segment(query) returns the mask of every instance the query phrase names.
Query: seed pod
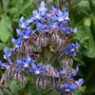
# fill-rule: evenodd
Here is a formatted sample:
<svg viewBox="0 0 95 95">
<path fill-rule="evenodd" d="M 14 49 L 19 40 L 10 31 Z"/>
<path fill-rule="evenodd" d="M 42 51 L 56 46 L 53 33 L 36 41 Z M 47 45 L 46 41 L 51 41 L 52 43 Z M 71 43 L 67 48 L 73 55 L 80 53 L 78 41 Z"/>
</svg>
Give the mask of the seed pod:
<svg viewBox="0 0 95 95">
<path fill-rule="evenodd" d="M 64 61 L 65 64 L 63 65 L 67 68 L 68 68 L 72 67 L 73 63 L 73 60 L 70 58 L 66 58 Z"/>
<path fill-rule="evenodd" d="M 45 66 L 45 70 L 50 76 L 54 77 L 55 76 L 57 71 L 52 67 L 54 66 L 48 65 Z"/>
<path fill-rule="evenodd" d="M 45 89 L 46 87 L 46 82 L 45 78 L 41 77 L 39 77 L 38 79 L 37 77 L 36 84 L 37 88 L 40 89 Z"/>
</svg>

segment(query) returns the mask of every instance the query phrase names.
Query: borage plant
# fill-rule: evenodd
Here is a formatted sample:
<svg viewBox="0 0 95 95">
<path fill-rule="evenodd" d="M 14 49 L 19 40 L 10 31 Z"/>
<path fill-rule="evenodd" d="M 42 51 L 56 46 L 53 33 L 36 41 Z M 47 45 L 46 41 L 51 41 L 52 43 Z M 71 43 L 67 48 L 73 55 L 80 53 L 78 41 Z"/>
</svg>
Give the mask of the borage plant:
<svg viewBox="0 0 95 95">
<path fill-rule="evenodd" d="M 35 86 L 36 84 L 37 88 L 38 89 L 44 91 L 44 93 L 42 94 L 46 95 L 49 91 L 58 90 L 61 95 L 71 95 L 73 94 L 71 93 L 80 88 L 84 81 L 82 78 L 75 80 L 75 77 L 78 72 L 79 72 L 79 68 L 77 65 L 76 69 L 72 68 L 73 64 L 73 61 L 72 56 L 77 56 L 77 52 L 79 47 L 78 42 L 73 39 L 73 35 L 74 37 L 76 32 L 77 34 L 77 30 L 76 28 L 72 29 L 68 24 L 70 22 L 69 15 L 67 11 L 63 12 L 59 9 L 57 9 L 53 6 L 52 5 L 50 12 L 45 6 L 44 0 L 37 9 L 33 11 L 33 15 L 26 19 L 23 17 L 21 17 L 19 25 L 19 29 L 16 30 L 18 37 L 17 39 L 13 38 L 12 41 L 15 47 L 11 48 L 6 47 L 4 50 L 4 62 L 6 63 L 2 63 L 2 61 L 0 61 L 0 68 L 6 70 L 6 79 L 14 79 L 15 81 L 20 83 L 21 81 L 21 78 L 23 78 L 22 80 L 24 80 L 26 76 L 30 74 L 32 79 L 35 81 L 36 80 Z M 45 90 L 49 90 L 46 92 L 45 94 Z"/>
</svg>

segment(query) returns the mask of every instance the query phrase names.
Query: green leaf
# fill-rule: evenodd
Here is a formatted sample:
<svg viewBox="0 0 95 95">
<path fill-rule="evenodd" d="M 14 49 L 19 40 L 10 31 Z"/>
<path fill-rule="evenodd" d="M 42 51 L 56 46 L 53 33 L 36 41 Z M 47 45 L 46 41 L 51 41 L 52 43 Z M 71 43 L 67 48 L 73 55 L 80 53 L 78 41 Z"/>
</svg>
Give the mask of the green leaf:
<svg viewBox="0 0 95 95">
<path fill-rule="evenodd" d="M 6 42 L 8 41 L 11 36 L 11 22 L 8 16 L 6 15 L 2 15 L 0 22 L 0 40 L 5 43 Z"/>
<path fill-rule="evenodd" d="M 90 27 L 82 25 L 83 26 L 79 25 L 81 26 L 78 26 L 78 33 L 77 33 L 75 38 L 79 41 L 82 47 L 84 47 L 84 51 L 83 49 L 84 52 L 81 52 L 86 56 L 91 58 L 95 58 L 95 43 L 94 39 L 92 35 L 92 31 L 91 31 Z"/>
<path fill-rule="evenodd" d="M 77 4 L 77 5 L 79 8 L 89 10 L 90 9 L 90 5 L 88 0 L 80 0 L 82 1 Z"/>
<path fill-rule="evenodd" d="M 18 15 L 18 9 L 15 7 L 13 7 L 9 9 L 10 14 L 13 16 L 15 16 L 15 14 Z"/>
<path fill-rule="evenodd" d="M 89 39 L 89 37 L 86 30 L 83 28 L 86 28 L 80 25 L 77 26 L 78 32 L 75 36 L 75 40 L 76 38 L 80 43 L 81 44 L 85 44 L 83 43 Z"/>
<path fill-rule="evenodd" d="M 5 46 L 5 44 L 1 43 L 0 44 L 0 50 L 2 50 Z"/>
<path fill-rule="evenodd" d="M 81 87 L 72 94 L 74 95 L 83 95 L 84 91 L 85 91 L 85 87 Z"/>
<path fill-rule="evenodd" d="M 19 95 L 19 92 L 20 88 L 17 84 L 15 80 L 12 80 L 10 83 L 10 87 L 9 87 L 12 92 L 16 94 L 14 95 Z"/>
<path fill-rule="evenodd" d="M 7 12 L 8 12 L 9 4 L 10 4 L 10 0 L 2 0 L 3 6 L 4 11 Z"/>
<path fill-rule="evenodd" d="M 95 42 L 93 36 L 89 27 L 85 27 L 87 28 L 85 29 L 88 33 L 89 39 L 88 44 L 86 50 L 87 48 L 85 55 L 86 55 L 91 58 L 95 58 Z"/>
<path fill-rule="evenodd" d="M 6 89 L 4 89 L 4 95 L 11 95 L 13 94 Z"/>
<path fill-rule="evenodd" d="M 84 24 L 85 26 L 89 26 L 90 28 L 91 24 L 91 18 L 85 18 L 84 20 Z"/>
<path fill-rule="evenodd" d="M 23 5 L 20 11 L 20 13 L 22 13 L 28 8 L 31 6 L 32 6 L 32 2 L 27 2 L 27 3 Z"/>
<path fill-rule="evenodd" d="M 94 40 L 95 40 L 95 15 L 91 15 L 91 29 Z"/>
<path fill-rule="evenodd" d="M 95 13 L 95 0 L 89 0 L 90 6 L 92 11 L 93 10 Z"/>
<path fill-rule="evenodd" d="M 60 95 L 60 92 L 58 90 L 54 90 L 51 95 Z"/>
</svg>

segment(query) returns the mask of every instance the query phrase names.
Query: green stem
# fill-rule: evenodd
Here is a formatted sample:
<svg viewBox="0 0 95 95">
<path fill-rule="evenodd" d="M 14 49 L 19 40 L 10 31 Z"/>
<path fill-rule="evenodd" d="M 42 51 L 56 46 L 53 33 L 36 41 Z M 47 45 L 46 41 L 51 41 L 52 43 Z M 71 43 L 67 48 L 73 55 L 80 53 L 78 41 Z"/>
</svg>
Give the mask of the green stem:
<svg viewBox="0 0 95 95">
<path fill-rule="evenodd" d="M 60 52 L 60 47 L 62 46 L 58 47 L 51 57 L 47 63 L 51 62 L 51 61 L 55 56 L 58 52 L 59 50 Z"/>
<path fill-rule="evenodd" d="M 54 86 L 54 88 L 44 91 L 42 95 L 46 95 L 52 92 L 55 88 Z"/>
</svg>

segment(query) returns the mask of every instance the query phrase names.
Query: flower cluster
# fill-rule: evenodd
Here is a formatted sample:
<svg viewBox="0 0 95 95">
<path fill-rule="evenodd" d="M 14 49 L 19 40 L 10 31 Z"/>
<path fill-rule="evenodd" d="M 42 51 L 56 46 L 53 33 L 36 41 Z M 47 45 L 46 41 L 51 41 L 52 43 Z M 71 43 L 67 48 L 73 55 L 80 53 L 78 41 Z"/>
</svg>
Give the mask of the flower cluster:
<svg viewBox="0 0 95 95">
<path fill-rule="evenodd" d="M 23 17 L 21 17 L 19 25 L 19 28 L 17 29 L 16 30 L 18 37 L 17 39 L 13 38 L 11 42 L 15 45 L 14 46 L 13 48 L 5 48 L 4 51 L 4 55 L 5 63 L 2 63 L 2 61 L 0 61 L 0 67 L 7 70 L 7 75 L 9 79 L 10 77 L 16 79 L 16 77 L 21 77 L 19 76 L 23 73 L 28 73 L 35 77 L 36 79 L 36 84 L 39 89 L 45 89 L 49 88 L 49 89 L 53 87 L 54 89 L 58 89 L 62 91 L 62 93 L 67 92 L 73 92 L 80 87 L 83 83 L 83 79 L 81 78 L 77 80 L 74 80 L 74 78 L 78 72 L 80 68 L 76 67 L 76 69 L 74 69 L 72 67 L 73 65 L 72 56 L 76 56 L 77 55 L 76 53 L 79 46 L 77 41 L 74 45 L 72 37 L 76 32 L 77 34 L 77 28 L 73 29 L 67 24 L 70 22 L 69 15 L 67 11 L 63 12 L 59 9 L 58 9 L 53 6 L 52 6 L 50 11 L 47 9 L 44 1 L 42 1 L 40 5 L 37 9 L 33 11 L 33 16 L 30 17 L 26 19 Z M 53 67 L 54 63 L 58 65 L 58 67 Z M 10 74 L 13 73 L 14 71 L 14 74 Z M 47 81 L 48 78 L 48 83 Z M 50 85 L 47 84 L 49 83 Z"/>
</svg>

